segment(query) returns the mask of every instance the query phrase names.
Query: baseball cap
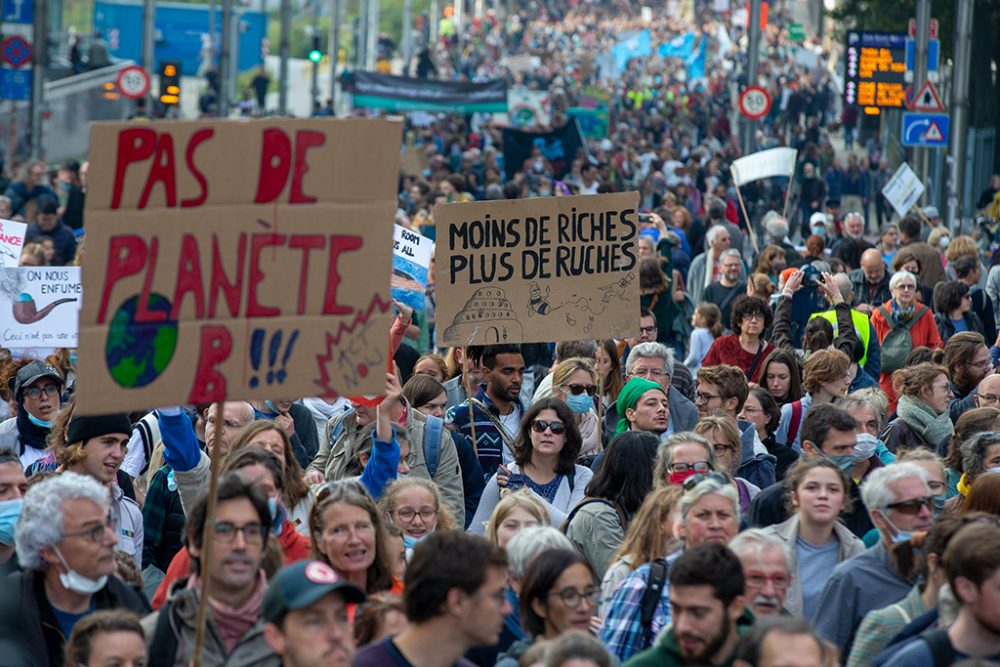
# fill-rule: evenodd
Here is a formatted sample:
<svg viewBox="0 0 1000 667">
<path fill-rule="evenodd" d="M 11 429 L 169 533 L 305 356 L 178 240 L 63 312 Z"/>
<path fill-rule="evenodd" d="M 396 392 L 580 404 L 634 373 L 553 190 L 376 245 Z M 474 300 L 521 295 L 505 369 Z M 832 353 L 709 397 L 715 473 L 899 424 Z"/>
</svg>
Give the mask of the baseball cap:
<svg viewBox="0 0 1000 667">
<path fill-rule="evenodd" d="M 21 389 L 31 385 L 43 378 L 50 378 L 54 381 L 61 387 L 64 385 L 64 381 L 57 369 L 50 365 L 41 361 L 34 360 L 22 367 L 17 373 L 10 388 L 13 396 L 17 397 L 20 393 Z"/>
<path fill-rule="evenodd" d="M 340 591 L 349 603 L 363 603 L 366 598 L 364 592 L 352 584 L 340 578 L 330 566 L 320 561 L 311 561 L 299 561 L 281 569 L 271 580 L 263 600 L 263 616 L 266 622 L 279 623 L 289 611 L 298 610 L 309 606 L 331 592 Z"/>
</svg>

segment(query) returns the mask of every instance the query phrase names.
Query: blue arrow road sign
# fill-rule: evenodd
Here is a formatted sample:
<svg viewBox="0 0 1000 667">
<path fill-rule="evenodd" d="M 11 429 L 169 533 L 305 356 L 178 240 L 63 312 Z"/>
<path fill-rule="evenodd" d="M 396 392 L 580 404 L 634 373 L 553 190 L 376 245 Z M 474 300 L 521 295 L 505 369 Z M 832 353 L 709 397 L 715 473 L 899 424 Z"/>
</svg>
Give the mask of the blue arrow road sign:
<svg viewBox="0 0 1000 667">
<path fill-rule="evenodd" d="M 930 113 L 904 112 L 902 116 L 902 130 L 901 137 L 903 146 L 918 147 L 946 147 L 948 142 L 950 119 L 947 113 Z"/>
<path fill-rule="evenodd" d="M 29 24 L 33 23 L 33 14 L 34 4 L 33 0 L 2 0 L 2 19 L 3 23 L 16 23 Z"/>
</svg>

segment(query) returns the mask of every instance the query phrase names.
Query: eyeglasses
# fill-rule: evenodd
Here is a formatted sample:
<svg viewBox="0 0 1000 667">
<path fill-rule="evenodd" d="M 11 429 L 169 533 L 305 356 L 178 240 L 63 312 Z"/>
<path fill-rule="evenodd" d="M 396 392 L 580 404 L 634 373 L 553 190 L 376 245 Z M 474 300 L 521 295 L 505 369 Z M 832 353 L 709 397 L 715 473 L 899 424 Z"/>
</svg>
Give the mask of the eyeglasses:
<svg viewBox="0 0 1000 667">
<path fill-rule="evenodd" d="M 750 313 L 744 315 L 743 318 L 745 320 L 756 320 L 765 321 L 765 316 L 761 313 Z"/>
<path fill-rule="evenodd" d="M 791 577 L 786 574 L 778 574 L 768 575 L 758 572 L 747 572 L 744 576 L 745 584 L 754 588 L 762 588 L 770 581 L 775 588 L 786 588 L 790 585 Z"/>
<path fill-rule="evenodd" d="M 244 540 L 248 543 L 262 543 L 265 532 L 265 528 L 262 524 L 254 523 L 238 526 L 230 522 L 216 522 L 213 527 L 213 534 L 216 540 L 225 543 L 230 543 L 235 540 L 237 533 L 243 532 Z"/>
<path fill-rule="evenodd" d="M 991 361 L 988 359 L 980 361 L 968 364 L 973 367 L 980 368 L 989 368 L 991 365 Z"/>
<path fill-rule="evenodd" d="M 24 395 L 33 400 L 39 399 L 43 393 L 48 397 L 56 397 L 59 393 L 59 386 L 52 384 L 50 384 L 43 387 L 29 387 L 24 390 Z"/>
<path fill-rule="evenodd" d="M 87 537 L 92 542 L 96 544 L 100 544 L 108 530 L 114 531 L 114 523 L 112 515 L 109 513 L 106 518 L 104 524 L 95 526 L 87 529 L 70 532 L 63 532 L 61 535 L 62 538 L 71 537 Z"/>
<path fill-rule="evenodd" d="M 410 508 L 403 508 L 396 511 L 396 517 L 405 522 L 412 522 L 418 515 L 424 523 L 426 523 L 431 521 L 437 515 L 437 510 L 433 508 L 424 508 L 418 512 Z"/>
<path fill-rule="evenodd" d="M 706 480 L 711 480 L 723 484 L 728 484 L 732 483 L 731 478 L 726 474 L 718 471 L 714 471 L 703 475 L 697 475 L 689 478 L 684 482 L 683 487 L 685 491 L 690 491 Z"/>
<path fill-rule="evenodd" d="M 980 403 L 987 403 L 994 404 L 1000 402 L 1000 395 L 988 394 L 979 394 L 978 397 Z"/>
<path fill-rule="evenodd" d="M 898 286 L 897 284 L 897 289 L 902 290 L 913 290 L 915 289 L 915 285 L 905 284 L 899 284 Z"/>
<path fill-rule="evenodd" d="M 704 474 L 712 470 L 708 461 L 699 461 L 691 464 L 685 463 L 673 463 L 668 466 L 670 472 L 682 474 L 692 470 L 696 474 Z"/>
<path fill-rule="evenodd" d="M 717 394 L 711 394 L 703 392 L 696 392 L 695 399 L 696 397 L 695 403 L 701 403 L 706 404 L 714 399 L 721 398 L 721 396 Z"/>
<path fill-rule="evenodd" d="M 886 505 L 886 509 L 895 510 L 905 515 L 917 515 L 924 508 L 933 509 L 934 499 L 932 496 L 927 496 L 894 503 Z"/>
<path fill-rule="evenodd" d="M 730 445 L 720 444 L 713 445 L 713 450 L 716 456 L 721 456 L 725 455 L 730 452 L 735 451 L 736 448 Z"/>
<path fill-rule="evenodd" d="M 565 426 L 562 422 L 554 421 L 551 422 L 539 419 L 533 421 L 531 425 L 533 431 L 540 434 L 543 433 L 548 429 L 555 435 L 559 435 L 565 432 Z"/>
<path fill-rule="evenodd" d="M 558 597 L 567 608 L 574 609 L 578 608 L 581 602 L 586 599 L 591 607 L 595 608 L 600 604 L 601 596 L 601 588 L 596 586 L 589 588 L 582 592 L 572 588 L 567 588 L 560 591 L 554 591 L 549 593 Z"/>
<path fill-rule="evenodd" d="M 647 369 L 643 370 L 634 370 L 629 374 L 633 377 L 641 377 L 649 379 L 664 377 L 666 374 L 663 370 L 657 369 Z"/>
<path fill-rule="evenodd" d="M 564 385 L 564 388 L 568 389 L 572 395 L 579 395 L 586 391 L 588 396 L 594 396 L 596 392 L 596 385 L 583 385 L 574 383 L 572 384 Z"/>
<path fill-rule="evenodd" d="M 657 325 L 645 327 L 640 327 L 639 331 L 642 334 L 655 334 L 658 330 Z"/>
</svg>

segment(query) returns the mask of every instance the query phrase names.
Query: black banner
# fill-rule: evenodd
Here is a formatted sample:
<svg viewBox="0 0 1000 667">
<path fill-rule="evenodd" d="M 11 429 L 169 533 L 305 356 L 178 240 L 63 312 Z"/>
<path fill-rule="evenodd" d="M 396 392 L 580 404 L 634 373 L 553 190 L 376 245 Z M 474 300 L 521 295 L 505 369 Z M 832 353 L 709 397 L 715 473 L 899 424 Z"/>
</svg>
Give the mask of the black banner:
<svg viewBox="0 0 1000 667">
<path fill-rule="evenodd" d="M 417 111 L 463 113 L 488 112 L 498 113 L 507 112 L 507 89 L 505 80 L 497 80 L 481 83 L 449 81 L 404 77 L 355 70 L 351 75 L 354 107 L 383 109 L 393 111 Z"/>
<path fill-rule="evenodd" d="M 561 178 L 569 171 L 578 151 L 584 144 L 576 121 L 572 120 L 564 126 L 545 133 L 535 133 L 506 128 L 503 131 L 503 148 L 505 173 L 508 180 L 512 179 L 516 173 L 522 170 L 525 162 L 531 157 L 533 148 L 537 145 L 541 150 L 542 154 L 552 166 L 555 178 Z"/>
</svg>

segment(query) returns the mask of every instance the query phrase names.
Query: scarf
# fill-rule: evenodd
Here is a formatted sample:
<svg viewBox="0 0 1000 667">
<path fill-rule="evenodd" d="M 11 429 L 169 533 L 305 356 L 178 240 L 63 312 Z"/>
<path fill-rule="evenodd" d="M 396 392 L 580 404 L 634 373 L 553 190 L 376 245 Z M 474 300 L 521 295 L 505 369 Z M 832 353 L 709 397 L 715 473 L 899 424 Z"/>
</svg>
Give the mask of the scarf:
<svg viewBox="0 0 1000 667">
<path fill-rule="evenodd" d="M 219 630 L 225 644 L 227 654 L 231 654 L 239 642 L 261 617 L 264 593 L 267 587 L 267 577 L 262 569 L 258 575 L 257 582 L 253 592 L 247 600 L 238 608 L 234 608 L 209 596 L 208 603 L 215 623 Z M 188 588 L 200 588 L 200 582 L 197 574 L 190 577 Z"/>
<path fill-rule="evenodd" d="M 929 446 L 933 448 L 953 434 L 953 424 L 947 411 L 937 415 L 925 402 L 903 394 L 899 399 L 897 407 L 897 414 L 909 426 L 920 435 Z"/>
<path fill-rule="evenodd" d="M 908 321 L 913 317 L 916 311 L 916 304 L 915 300 L 909 307 L 904 308 L 899 305 L 896 299 L 891 299 L 891 314 L 897 325 L 905 324 Z"/>
<path fill-rule="evenodd" d="M 23 404 L 19 404 L 17 414 L 17 427 L 19 439 L 23 445 L 27 445 L 40 450 L 46 449 L 46 438 L 51 430 L 37 425 L 29 419 L 27 411 Z"/>
<path fill-rule="evenodd" d="M 616 426 L 615 436 L 629 430 L 630 424 L 625 416 L 628 409 L 633 408 L 643 394 L 654 389 L 666 393 L 660 385 L 652 381 L 639 377 L 634 377 L 627 382 L 619 394 L 617 402 L 617 410 L 620 418 Z"/>
</svg>

